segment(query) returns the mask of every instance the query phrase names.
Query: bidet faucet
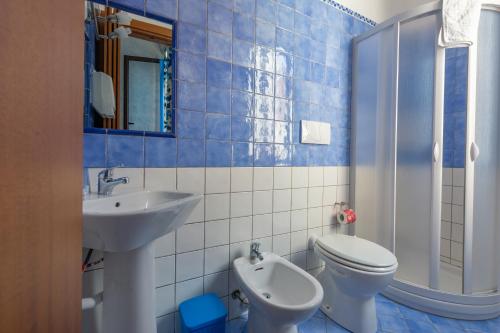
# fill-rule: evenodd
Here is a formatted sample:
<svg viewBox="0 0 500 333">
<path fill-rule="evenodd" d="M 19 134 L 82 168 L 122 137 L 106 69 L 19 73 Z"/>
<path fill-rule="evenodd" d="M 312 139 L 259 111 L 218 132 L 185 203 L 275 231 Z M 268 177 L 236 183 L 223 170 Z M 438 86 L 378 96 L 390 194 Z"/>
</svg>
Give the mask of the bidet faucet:
<svg viewBox="0 0 500 333">
<path fill-rule="evenodd" d="M 130 181 L 128 177 L 122 177 L 113 179 L 113 172 L 114 168 L 107 168 L 99 172 L 98 177 L 98 194 L 107 196 L 111 195 L 114 188 L 115 187 L 120 184 L 126 184 Z"/>
<path fill-rule="evenodd" d="M 262 261 L 264 259 L 262 254 L 259 250 L 260 246 L 260 243 L 258 242 L 253 242 L 251 243 L 250 254 L 250 258 L 252 262 L 256 260 L 258 257 L 259 261 Z"/>
</svg>

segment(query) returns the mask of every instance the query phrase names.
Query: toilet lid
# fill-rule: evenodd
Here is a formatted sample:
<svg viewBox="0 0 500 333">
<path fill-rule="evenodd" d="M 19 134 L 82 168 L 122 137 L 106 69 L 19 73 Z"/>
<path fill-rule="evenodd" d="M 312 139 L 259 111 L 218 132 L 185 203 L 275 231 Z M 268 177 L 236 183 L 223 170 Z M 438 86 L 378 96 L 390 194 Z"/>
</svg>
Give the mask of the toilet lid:
<svg viewBox="0 0 500 333">
<path fill-rule="evenodd" d="M 393 266 L 397 263 L 397 259 L 390 251 L 379 245 L 370 241 L 357 237 L 338 234 L 334 234 L 321 237 L 317 240 L 317 244 L 325 251 L 333 255 L 346 260 L 363 265 L 380 268 Z"/>
</svg>

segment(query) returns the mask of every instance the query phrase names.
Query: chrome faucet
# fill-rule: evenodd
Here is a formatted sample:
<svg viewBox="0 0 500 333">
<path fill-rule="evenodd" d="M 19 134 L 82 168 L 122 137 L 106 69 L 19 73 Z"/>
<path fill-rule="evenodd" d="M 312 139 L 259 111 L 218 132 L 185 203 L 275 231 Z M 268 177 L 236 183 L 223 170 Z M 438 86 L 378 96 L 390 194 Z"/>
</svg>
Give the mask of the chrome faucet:
<svg viewBox="0 0 500 333">
<path fill-rule="evenodd" d="M 126 184 L 130 181 L 128 177 L 122 177 L 113 179 L 113 168 L 107 168 L 99 172 L 98 177 L 98 194 L 107 196 L 112 194 L 114 187 L 120 184 Z"/>
<path fill-rule="evenodd" d="M 261 261 L 264 259 L 262 254 L 259 249 L 260 247 L 260 243 L 256 242 L 252 242 L 251 244 L 250 253 L 250 258 L 252 262 L 256 260 L 256 259 L 260 259 L 258 260 Z"/>
</svg>

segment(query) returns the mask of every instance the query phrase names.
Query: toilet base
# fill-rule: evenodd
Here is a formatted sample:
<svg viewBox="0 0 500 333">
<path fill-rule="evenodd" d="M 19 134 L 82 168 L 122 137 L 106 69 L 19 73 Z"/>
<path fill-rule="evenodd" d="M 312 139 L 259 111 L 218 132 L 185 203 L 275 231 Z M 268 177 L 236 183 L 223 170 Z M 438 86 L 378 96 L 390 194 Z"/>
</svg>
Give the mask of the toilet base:
<svg viewBox="0 0 500 333">
<path fill-rule="evenodd" d="M 254 307 L 250 306 L 248 314 L 248 318 L 247 327 L 246 333 L 298 333 L 297 325 L 293 324 L 287 324 L 277 323 L 275 318 L 269 314 L 265 314 L 261 313 Z"/>
<path fill-rule="evenodd" d="M 353 297 L 343 292 L 337 285 L 326 268 L 317 277 L 324 289 L 325 295 L 320 309 L 328 317 L 340 325 L 354 333 L 375 333 L 377 330 L 377 322 L 375 301 L 374 297 Z"/>
</svg>

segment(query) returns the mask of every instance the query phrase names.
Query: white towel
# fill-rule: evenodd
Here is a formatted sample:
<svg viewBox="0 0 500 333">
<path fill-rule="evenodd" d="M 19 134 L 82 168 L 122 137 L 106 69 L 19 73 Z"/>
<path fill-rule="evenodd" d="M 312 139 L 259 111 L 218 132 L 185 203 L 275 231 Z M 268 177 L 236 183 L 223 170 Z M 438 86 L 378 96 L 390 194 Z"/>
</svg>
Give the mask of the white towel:
<svg viewBox="0 0 500 333">
<path fill-rule="evenodd" d="M 442 7 L 442 27 L 439 38 L 439 46 L 446 47 L 469 46 L 473 44 L 477 38 L 481 8 L 481 0 L 443 0 Z"/>
<path fill-rule="evenodd" d="M 115 104 L 115 97 L 113 85 L 113 81 L 111 77 L 105 73 L 101 72 L 93 71 L 92 76 L 92 89 L 91 93 L 92 97 L 92 104 L 95 110 L 104 118 L 114 118 L 115 116 L 116 105 Z"/>
</svg>

